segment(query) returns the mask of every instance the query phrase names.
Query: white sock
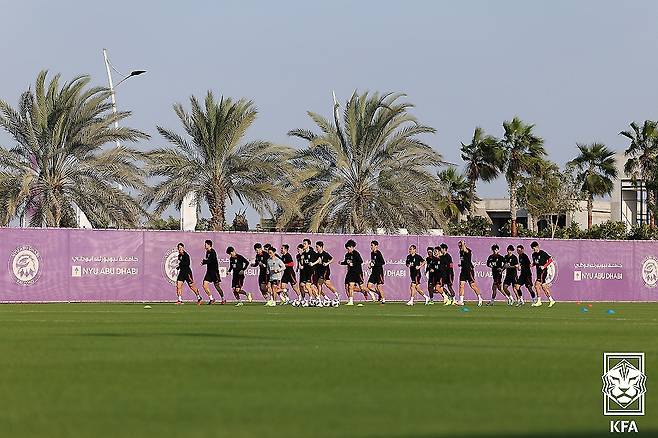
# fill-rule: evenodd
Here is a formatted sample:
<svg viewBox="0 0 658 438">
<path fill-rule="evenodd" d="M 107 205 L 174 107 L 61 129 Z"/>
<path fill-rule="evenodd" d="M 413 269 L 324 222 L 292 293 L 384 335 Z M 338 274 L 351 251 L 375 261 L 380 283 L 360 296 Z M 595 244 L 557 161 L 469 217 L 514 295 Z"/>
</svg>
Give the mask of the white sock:
<svg viewBox="0 0 658 438">
<path fill-rule="evenodd" d="M 213 301 L 211 300 L 213 300 L 213 296 L 211 293 L 209 296 L 209 300 Z"/>
</svg>

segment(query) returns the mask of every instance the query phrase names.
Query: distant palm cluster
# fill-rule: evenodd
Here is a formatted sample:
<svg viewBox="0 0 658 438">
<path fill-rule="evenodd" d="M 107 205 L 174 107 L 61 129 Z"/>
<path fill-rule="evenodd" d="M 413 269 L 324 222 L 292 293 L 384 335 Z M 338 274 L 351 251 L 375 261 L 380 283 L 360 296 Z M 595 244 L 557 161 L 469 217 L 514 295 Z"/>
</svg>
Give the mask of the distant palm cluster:
<svg viewBox="0 0 658 438">
<path fill-rule="evenodd" d="M 226 207 L 237 202 L 270 217 L 277 229 L 316 232 L 365 233 L 381 230 L 393 232 L 403 228 L 415 234 L 449 226 L 476 214 L 477 183 L 505 176 L 509 191 L 512 235 L 517 235 L 516 215 L 520 206 L 539 219 L 573 211 L 578 200 L 587 200 L 590 227 L 593 198 L 610 194 L 617 174 L 613 152 L 601 144 L 577 145 L 578 154 L 563 170 L 548 160 L 543 140 L 533 133 L 534 126 L 516 117 L 502 123 L 503 133 L 499 139 L 476 127 L 470 143 L 461 145 L 464 172 L 447 163 L 426 140 L 436 129 L 419 122 L 409 111 L 413 107 L 401 93 L 354 93 L 342 106 L 334 99 L 332 118 L 308 111 L 316 130 L 292 129 L 288 134 L 306 143 L 299 149 L 262 140 L 247 142 L 243 140 L 258 113 L 252 100 L 216 97 L 209 91 L 203 100 L 191 96 L 189 109 L 178 103 L 172 106 L 182 125 L 175 129 L 158 126 L 157 131 L 170 145 L 143 152 L 127 144 L 150 139 L 144 132 L 116 124 L 130 116 L 129 112 L 113 112 L 108 88 L 90 86 L 90 76 L 78 76 L 63 84 L 59 74 L 48 81 L 45 70 L 38 75 L 34 88 L 22 93 L 16 108 L 0 100 L 0 126 L 14 138 L 16 144 L 0 148 L 0 226 L 25 217 L 29 226 L 66 227 L 76 226 L 76 209 L 81 210 L 95 228 L 136 228 L 157 220 L 168 207 L 180 208 L 186 196 L 209 208 L 208 230 L 227 229 Z M 658 128 L 656 122 L 647 121 L 641 126 L 631 122 L 629 130 L 620 133 L 630 140 L 626 174 L 646 185 L 652 227 L 658 186 Z"/>
</svg>

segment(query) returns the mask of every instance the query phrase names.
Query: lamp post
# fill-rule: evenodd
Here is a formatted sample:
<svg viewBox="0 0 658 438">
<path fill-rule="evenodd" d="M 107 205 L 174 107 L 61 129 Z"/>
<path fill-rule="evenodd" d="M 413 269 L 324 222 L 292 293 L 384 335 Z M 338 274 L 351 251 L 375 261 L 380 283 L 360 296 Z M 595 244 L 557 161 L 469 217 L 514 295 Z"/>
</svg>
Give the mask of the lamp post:
<svg viewBox="0 0 658 438">
<path fill-rule="evenodd" d="M 115 88 L 128 79 L 132 77 L 140 75 L 147 72 L 144 70 L 132 70 L 129 74 L 124 76 L 115 86 L 113 82 L 111 70 L 113 70 L 118 74 L 122 75 L 110 62 L 107 55 L 107 49 L 104 48 L 103 51 L 104 60 L 108 77 L 109 88 L 111 93 L 111 100 L 113 113 L 116 115 L 117 111 L 115 93 Z M 118 128 L 118 121 L 115 120 L 114 125 L 115 129 Z M 120 145 L 120 140 L 115 141 L 118 148 Z"/>
</svg>

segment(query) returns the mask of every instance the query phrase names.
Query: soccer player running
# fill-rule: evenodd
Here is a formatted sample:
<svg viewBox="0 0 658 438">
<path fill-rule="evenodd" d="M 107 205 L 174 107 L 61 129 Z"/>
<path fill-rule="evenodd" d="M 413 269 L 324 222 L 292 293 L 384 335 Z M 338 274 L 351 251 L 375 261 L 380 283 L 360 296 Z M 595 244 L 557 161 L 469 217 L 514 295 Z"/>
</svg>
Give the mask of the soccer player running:
<svg viewBox="0 0 658 438">
<path fill-rule="evenodd" d="M 492 306 L 494 305 L 496 296 L 499 291 L 507 296 L 507 304 L 509 305 L 511 301 L 509 294 L 509 292 L 505 292 L 502 287 L 503 280 L 502 278 L 504 267 L 504 257 L 500 253 L 499 245 L 495 244 L 491 247 L 492 253 L 488 258 L 486 264 L 491 269 L 493 281 L 492 284 L 492 295 L 491 299 L 487 305 Z"/>
<path fill-rule="evenodd" d="M 469 249 L 464 241 L 459 241 L 460 255 L 460 262 L 459 266 L 461 267 L 459 281 L 460 279 L 459 290 L 459 300 L 458 305 L 464 305 L 464 300 L 465 286 L 467 282 L 470 287 L 475 293 L 478 299 L 477 307 L 481 307 L 483 302 L 479 288 L 475 280 L 475 272 L 472 260 L 472 252 L 470 248 Z"/>
<path fill-rule="evenodd" d="M 269 274 L 269 299 L 265 305 L 268 306 L 276 306 L 276 300 L 279 295 L 281 285 L 281 281 L 286 267 L 282 259 L 276 255 L 276 249 L 271 246 L 268 249 L 267 270 Z M 282 298 L 282 303 L 286 302 Z"/>
<path fill-rule="evenodd" d="M 303 270 L 304 266 L 304 248 L 302 243 L 297 246 L 297 253 L 296 257 L 297 265 L 297 270 L 299 273 L 299 288 L 301 295 L 300 303 L 303 307 L 308 306 L 308 302 L 305 296 L 311 294 L 307 288 L 307 284 L 304 280 L 305 272 L 307 272 Z"/>
<path fill-rule="evenodd" d="M 514 305 L 516 300 L 516 292 L 517 268 L 519 264 L 518 258 L 514 253 L 514 246 L 510 244 L 507 248 L 507 252 L 503 261 L 504 262 L 505 276 L 503 283 L 503 290 L 508 297 L 510 297 L 510 301 L 507 305 Z M 514 293 L 509 292 L 509 286 L 512 286 Z"/>
<path fill-rule="evenodd" d="M 378 300 L 382 305 L 386 303 L 383 289 L 384 281 L 384 270 L 385 260 L 379 248 L 379 241 L 373 240 L 370 245 L 371 251 L 371 258 L 369 263 L 371 270 L 367 285 L 368 290 L 372 293 L 377 294 Z"/>
<path fill-rule="evenodd" d="M 419 293 L 425 300 L 425 305 L 429 305 L 429 296 L 425 295 L 420 286 L 422 268 L 425 264 L 423 257 L 416 253 L 417 249 L 416 245 L 411 245 L 409 248 L 409 252 L 405 262 L 406 266 L 409 267 L 410 273 L 410 300 L 405 304 L 409 306 L 413 306 L 416 293 Z"/>
<path fill-rule="evenodd" d="M 183 304 L 182 297 L 183 286 L 186 282 L 189 287 L 196 295 L 197 304 L 199 304 L 203 301 L 199 290 L 194 282 L 191 266 L 191 260 L 189 255 L 185 250 L 184 243 L 178 243 L 177 247 L 178 253 L 178 268 L 177 266 L 178 273 L 176 283 L 176 289 L 177 299 L 176 304 L 179 305 Z"/>
<path fill-rule="evenodd" d="M 362 268 L 363 260 L 359 252 L 355 248 L 357 243 L 351 239 L 345 243 L 346 253 L 343 261 L 340 262 L 341 265 L 347 266 L 347 270 L 345 278 L 346 291 L 348 298 L 347 306 L 354 306 L 353 299 L 354 291 L 358 289 L 367 297 L 366 292 L 363 287 L 363 272 Z"/>
<path fill-rule="evenodd" d="M 315 284 L 318 290 L 320 296 L 324 297 L 325 300 L 324 305 L 331 305 L 330 299 L 324 294 L 323 286 L 326 286 L 335 296 L 336 300 L 340 301 L 340 296 L 338 290 L 332 283 L 330 277 L 331 273 L 330 269 L 330 265 L 333 261 L 333 257 L 328 252 L 324 250 L 324 243 L 321 241 L 316 241 L 316 260 L 312 264 L 315 268 Z"/>
<path fill-rule="evenodd" d="M 454 278 L 454 273 L 453 260 L 451 256 L 448 252 L 448 244 L 443 243 L 438 247 L 440 250 L 439 260 L 440 258 L 439 283 L 440 287 L 447 292 L 449 298 L 444 303 L 444 305 L 455 305 L 455 292 L 453 288 Z"/>
<path fill-rule="evenodd" d="M 524 305 L 525 301 L 523 300 L 521 286 L 526 287 L 530 294 L 534 304 L 535 299 L 535 293 L 532 282 L 531 261 L 527 254 L 525 254 L 523 245 L 517 245 L 518 260 L 519 264 L 517 269 L 521 272 L 520 273 L 515 283 L 515 290 L 519 299 L 517 307 Z"/>
<path fill-rule="evenodd" d="M 314 284 L 314 279 L 315 269 L 311 263 L 316 260 L 317 257 L 311 245 L 311 240 L 307 238 L 302 241 L 303 248 L 301 260 L 301 264 L 299 265 L 300 273 L 300 283 L 302 286 L 310 296 L 310 302 L 313 306 L 316 303 L 317 289 Z"/>
<path fill-rule="evenodd" d="M 542 305 L 541 296 L 542 290 L 549 300 L 549 308 L 554 306 L 556 302 L 551 295 L 550 286 L 547 282 L 548 268 L 553 262 L 552 257 L 546 252 L 541 249 L 539 243 L 533 240 L 531 247 L 533 252 L 532 255 L 533 265 L 536 266 L 537 274 L 535 285 L 537 297 L 536 301 L 533 305 L 534 307 L 538 307 Z"/>
<path fill-rule="evenodd" d="M 210 289 L 210 284 L 212 283 L 219 294 L 221 298 L 221 303 L 222 305 L 226 303 L 221 285 L 221 280 L 219 272 L 219 263 L 216 251 L 214 250 L 212 240 L 205 240 L 204 246 L 206 251 L 206 257 L 202 260 L 201 265 L 206 265 L 207 270 L 203 282 L 203 288 L 209 299 L 208 306 L 216 303 Z"/>
<path fill-rule="evenodd" d="M 267 262 L 269 255 L 260 243 L 256 243 L 254 246 L 254 250 L 256 251 L 254 262 L 250 265 L 253 267 L 259 267 L 259 275 L 258 280 L 259 288 L 263 298 L 269 301 L 268 294 L 269 289 L 268 284 Z"/>
<path fill-rule="evenodd" d="M 289 252 L 289 244 L 282 244 L 281 249 L 281 258 L 285 266 L 285 269 L 281 281 L 282 290 L 285 290 L 287 296 L 287 288 L 283 285 L 287 285 L 294 290 L 297 295 L 297 299 L 300 300 L 301 296 L 300 290 L 297 284 L 296 277 L 294 269 L 295 264 L 292 256 Z"/>
<path fill-rule="evenodd" d="M 433 298 L 435 293 L 437 292 L 442 295 L 444 305 L 448 299 L 440 284 L 441 263 L 440 254 L 440 247 L 427 247 L 428 256 L 426 259 L 428 282 L 428 292 L 430 300 L 429 305 L 435 304 Z"/>
<path fill-rule="evenodd" d="M 229 256 L 229 267 L 228 272 L 232 272 L 232 290 L 237 301 L 236 306 L 242 306 L 243 304 L 240 295 L 245 295 L 248 302 L 252 302 L 252 298 L 251 293 L 245 292 L 244 293 L 243 288 L 245 277 L 245 271 L 249 266 L 249 261 L 243 256 L 237 253 L 233 247 L 229 246 L 226 250 L 226 252 Z"/>
</svg>

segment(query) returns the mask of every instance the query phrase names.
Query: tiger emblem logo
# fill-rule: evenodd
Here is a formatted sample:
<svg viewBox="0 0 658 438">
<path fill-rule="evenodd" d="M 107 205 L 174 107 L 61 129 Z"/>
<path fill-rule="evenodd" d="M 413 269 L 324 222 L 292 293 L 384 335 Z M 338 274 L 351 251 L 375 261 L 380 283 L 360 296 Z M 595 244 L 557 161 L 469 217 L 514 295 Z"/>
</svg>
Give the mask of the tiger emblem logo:
<svg viewBox="0 0 658 438">
<path fill-rule="evenodd" d="M 603 385 L 602 392 L 606 399 L 606 407 L 612 402 L 618 407 L 616 409 L 622 411 L 627 409 L 635 402 L 643 397 L 646 391 L 646 376 L 642 370 L 638 368 L 626 358 L 620 358 L 620 360 L 606 371 L 602 376 Z"/>
<path fill-rule="evenodd" d="M 38 250 L 28 245 L 18 246 L 11 254 L 9 262 L 10 266 L 10 270 L 17 284 L 23 285 L 25 286 L 34 284 L 38 280 L 41 269 L 41 259 Z"/>
</svg>

